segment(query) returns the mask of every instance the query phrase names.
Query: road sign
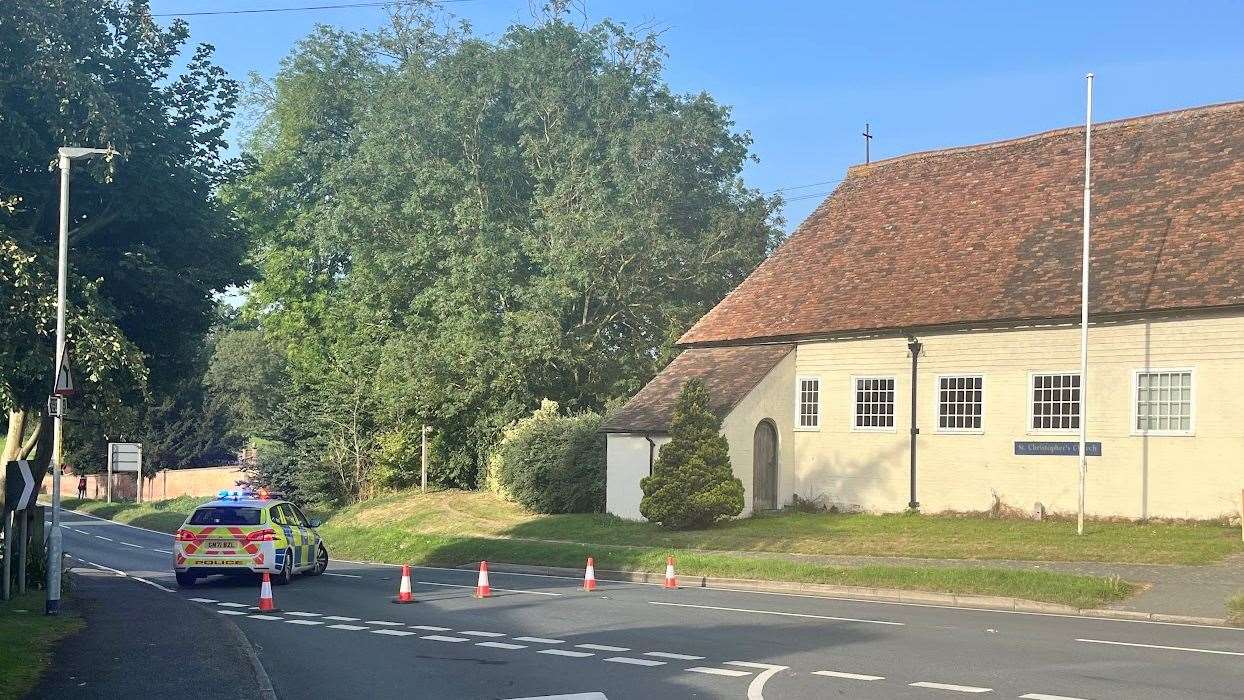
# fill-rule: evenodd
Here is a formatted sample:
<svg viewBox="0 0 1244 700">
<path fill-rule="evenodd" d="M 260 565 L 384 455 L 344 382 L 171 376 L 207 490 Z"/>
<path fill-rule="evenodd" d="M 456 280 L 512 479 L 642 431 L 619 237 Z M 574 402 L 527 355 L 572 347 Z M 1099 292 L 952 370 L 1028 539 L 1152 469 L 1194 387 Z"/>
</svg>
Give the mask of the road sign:
<svg viewBox="0 0 1244 700">
<path fill-rule="evenodd" d="M 76 389 L 69 363 L 68 352 L 66 351 L 62 356 L 58 369 L 53 394 L 57 396 L 68 397 L 72 396 L 76 393 Z"/>
<path fill-rule="evenodd" d="M 108 443 L 108 463 L 110 472 L 140 472 L 142 461 L 142 443 Z"/>
<path fill-rule="evenodd" d="M 4 508 L 9 511 L 21 511 L 29 506 L 35 486 L 35 481 L 28 461 L 24 460 L 8 461 L 6 477 L 6 488 Z"/>
</svg>

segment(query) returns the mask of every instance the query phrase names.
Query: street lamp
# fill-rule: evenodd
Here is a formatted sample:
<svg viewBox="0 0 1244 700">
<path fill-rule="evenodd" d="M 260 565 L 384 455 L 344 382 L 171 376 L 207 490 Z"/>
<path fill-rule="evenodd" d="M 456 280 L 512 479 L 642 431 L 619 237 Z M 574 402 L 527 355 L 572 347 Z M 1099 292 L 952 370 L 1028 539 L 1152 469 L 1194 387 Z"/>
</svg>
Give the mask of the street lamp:
<svg viewBox="0 0 1244 700">
<path fill-rule="evenodd" d="M 51 529 L 48 540 L 48 557 L 46 615 L 55 615 L 60 612 L 62 540 L 60 527 L 61 473 L 64 404 L 56 396 L 56 381 L 65 363 L 65 319 L 66 307 L 70 169 L 72 161 L 89 159 L 97 156 L 112 157 L 117 152 L 110 148 L 106 149 L 72 147 L 58 148 L 58 163 L 60 170 L 60 190 L 56 345 L 53 375 L 53 398 L 49 405 L 57 404 L 60 409 L 53 414 L 52 505 Z"/>
</svg>

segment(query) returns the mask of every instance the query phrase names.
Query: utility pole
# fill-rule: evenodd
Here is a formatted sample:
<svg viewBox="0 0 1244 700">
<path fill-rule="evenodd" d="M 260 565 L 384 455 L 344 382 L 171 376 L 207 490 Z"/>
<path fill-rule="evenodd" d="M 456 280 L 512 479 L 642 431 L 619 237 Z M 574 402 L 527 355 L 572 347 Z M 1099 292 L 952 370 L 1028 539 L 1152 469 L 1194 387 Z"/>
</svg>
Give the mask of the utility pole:
<svg viewBox="0 0 1244 700">
<path fill-rule="evenodd" d="M 431 430 L 430 426 L 424 425 L 421 431 L 421 493 L 425 493 L 427 485 L 428 463 L 428 435 Z"/>
<path fill-rule="evenodd" d="M 53 441 L 51 498 L 52 502 L 51 529 L 48 535 L 48 551 L 46 615 L 59 614 L 61 592 L 62 535 L 60 525 L 61 483 L 61 469 L 63 445 L 63 423 L 65 402 L 56 390 L 63 366 L 67 367 L 65 356 L 65 318 L 66 306 L 70 169 L 72 161 L 100 156 L 111 158 L 116 152 L 110 149 L 63 147 L 58 150 L 58 163 L 60 170 L 60 188 L 58 250 L 57 322 L 53 378 L 53 395 L 49 401 L 49 408 L 55 404 L 58 408 L 53 417 Z"/>
<path fill-rule="evenodd" d="M 1087 463 L 1087 404 L 1089 296 L 1091 186 L 1091 146 L 1093 74 L 1089 72 L 1086 76 L 1087 91 L 1083 205 L 1081 328 L 1080 396 L 1079 475 L 1077 535 L 1083 535 L 1085 514 Z"/>
</svg>

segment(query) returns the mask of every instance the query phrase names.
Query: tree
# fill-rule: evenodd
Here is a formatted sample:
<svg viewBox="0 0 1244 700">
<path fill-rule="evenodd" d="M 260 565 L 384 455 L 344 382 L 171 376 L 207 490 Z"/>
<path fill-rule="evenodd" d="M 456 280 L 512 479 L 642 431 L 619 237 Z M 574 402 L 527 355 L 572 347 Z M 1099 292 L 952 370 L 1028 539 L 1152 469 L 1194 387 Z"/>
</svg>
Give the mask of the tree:
<svg viewBox="0 0 1244 700">
<path fill-rule="evenodd" d="M 760 262 L 779 238 L 778 201 L 744 186 L 739 176 L 750 155 L 750 136 L 735 131 L 729 110 L 705 94 L 677 95 L 662 81 L 662 49 L 653 36 L 640 36 L 611 21 L 583 30 L 556 16 L 534 26 L 514 26 L 495 42 L 472 37 L 466 29 L 441 30 L 414 10 L 380 33 L 348 33 L 322 28 L 298 45 L 272 83 L 259 87 L 265 110 L 247 154 L 257 167 L 228 192 L 255 238 L 262 269 L 246 311 L 288 356 L 292 383 L 340 416 L 327 427 L 348 450 L 332 449 L 318 456 L 319 468 L 331 474 L 365 473 L 377 447 L 347 438 L 357 423 L 386 435 L 425 422 L 435 426 L 434 459 L 448 485 L 475 487 L 481 467 L 504 427 L 550 398 L 571 411 L 600 410 L 608 399 L 632 394 L 668 360 L 674 340 Z M 350 477 L 342 492 L 354 498 L 367 479 Z"/>
<path fill-rule="evenodd" d="M 662 447 L 652 475 L 641 480 L 643 495 L 640 506 L 641 514 L 649 520 L 673 528 L 707 527 L 721 518 L 737 516 L 744 508 L 744 489 L 741 481 L 733 476 L 727 439 L 720 433 L 721 421 L 709 411 L 707 390 L 701 380 L 693 379 L 685 384 L 676 402 L 670 429 L 671 440 Z"/>
</svg>

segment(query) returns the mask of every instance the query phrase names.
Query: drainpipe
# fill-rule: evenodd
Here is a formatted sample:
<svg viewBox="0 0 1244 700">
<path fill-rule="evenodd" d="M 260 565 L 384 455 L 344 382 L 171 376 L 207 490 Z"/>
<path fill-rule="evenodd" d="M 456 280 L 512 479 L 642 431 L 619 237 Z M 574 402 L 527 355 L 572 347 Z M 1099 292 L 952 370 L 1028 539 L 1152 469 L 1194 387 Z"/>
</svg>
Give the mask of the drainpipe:
<svg viewBox="0 0 1244 700">
<path fill-rule="evenodd" d="M 908 347 L 911 357 L 911 392 L 910 445 L 910 494 L 909 509 L 914 510 L 919 510 L 919 503 L 917 499 L 917 437 L 919 433 L 917 422 L 918 359 L 922 348 L 922 343 L 912 335 L 908 337 Z"/>
<path fill-rule="evenodd" d="M 649 476 L 652 476 L 654 464 L 655 442 L 649 434 L 645 434 L 644 437 L 649 444 L 649 458 L 648 462 L 649 472 Z"/>
</svg>

